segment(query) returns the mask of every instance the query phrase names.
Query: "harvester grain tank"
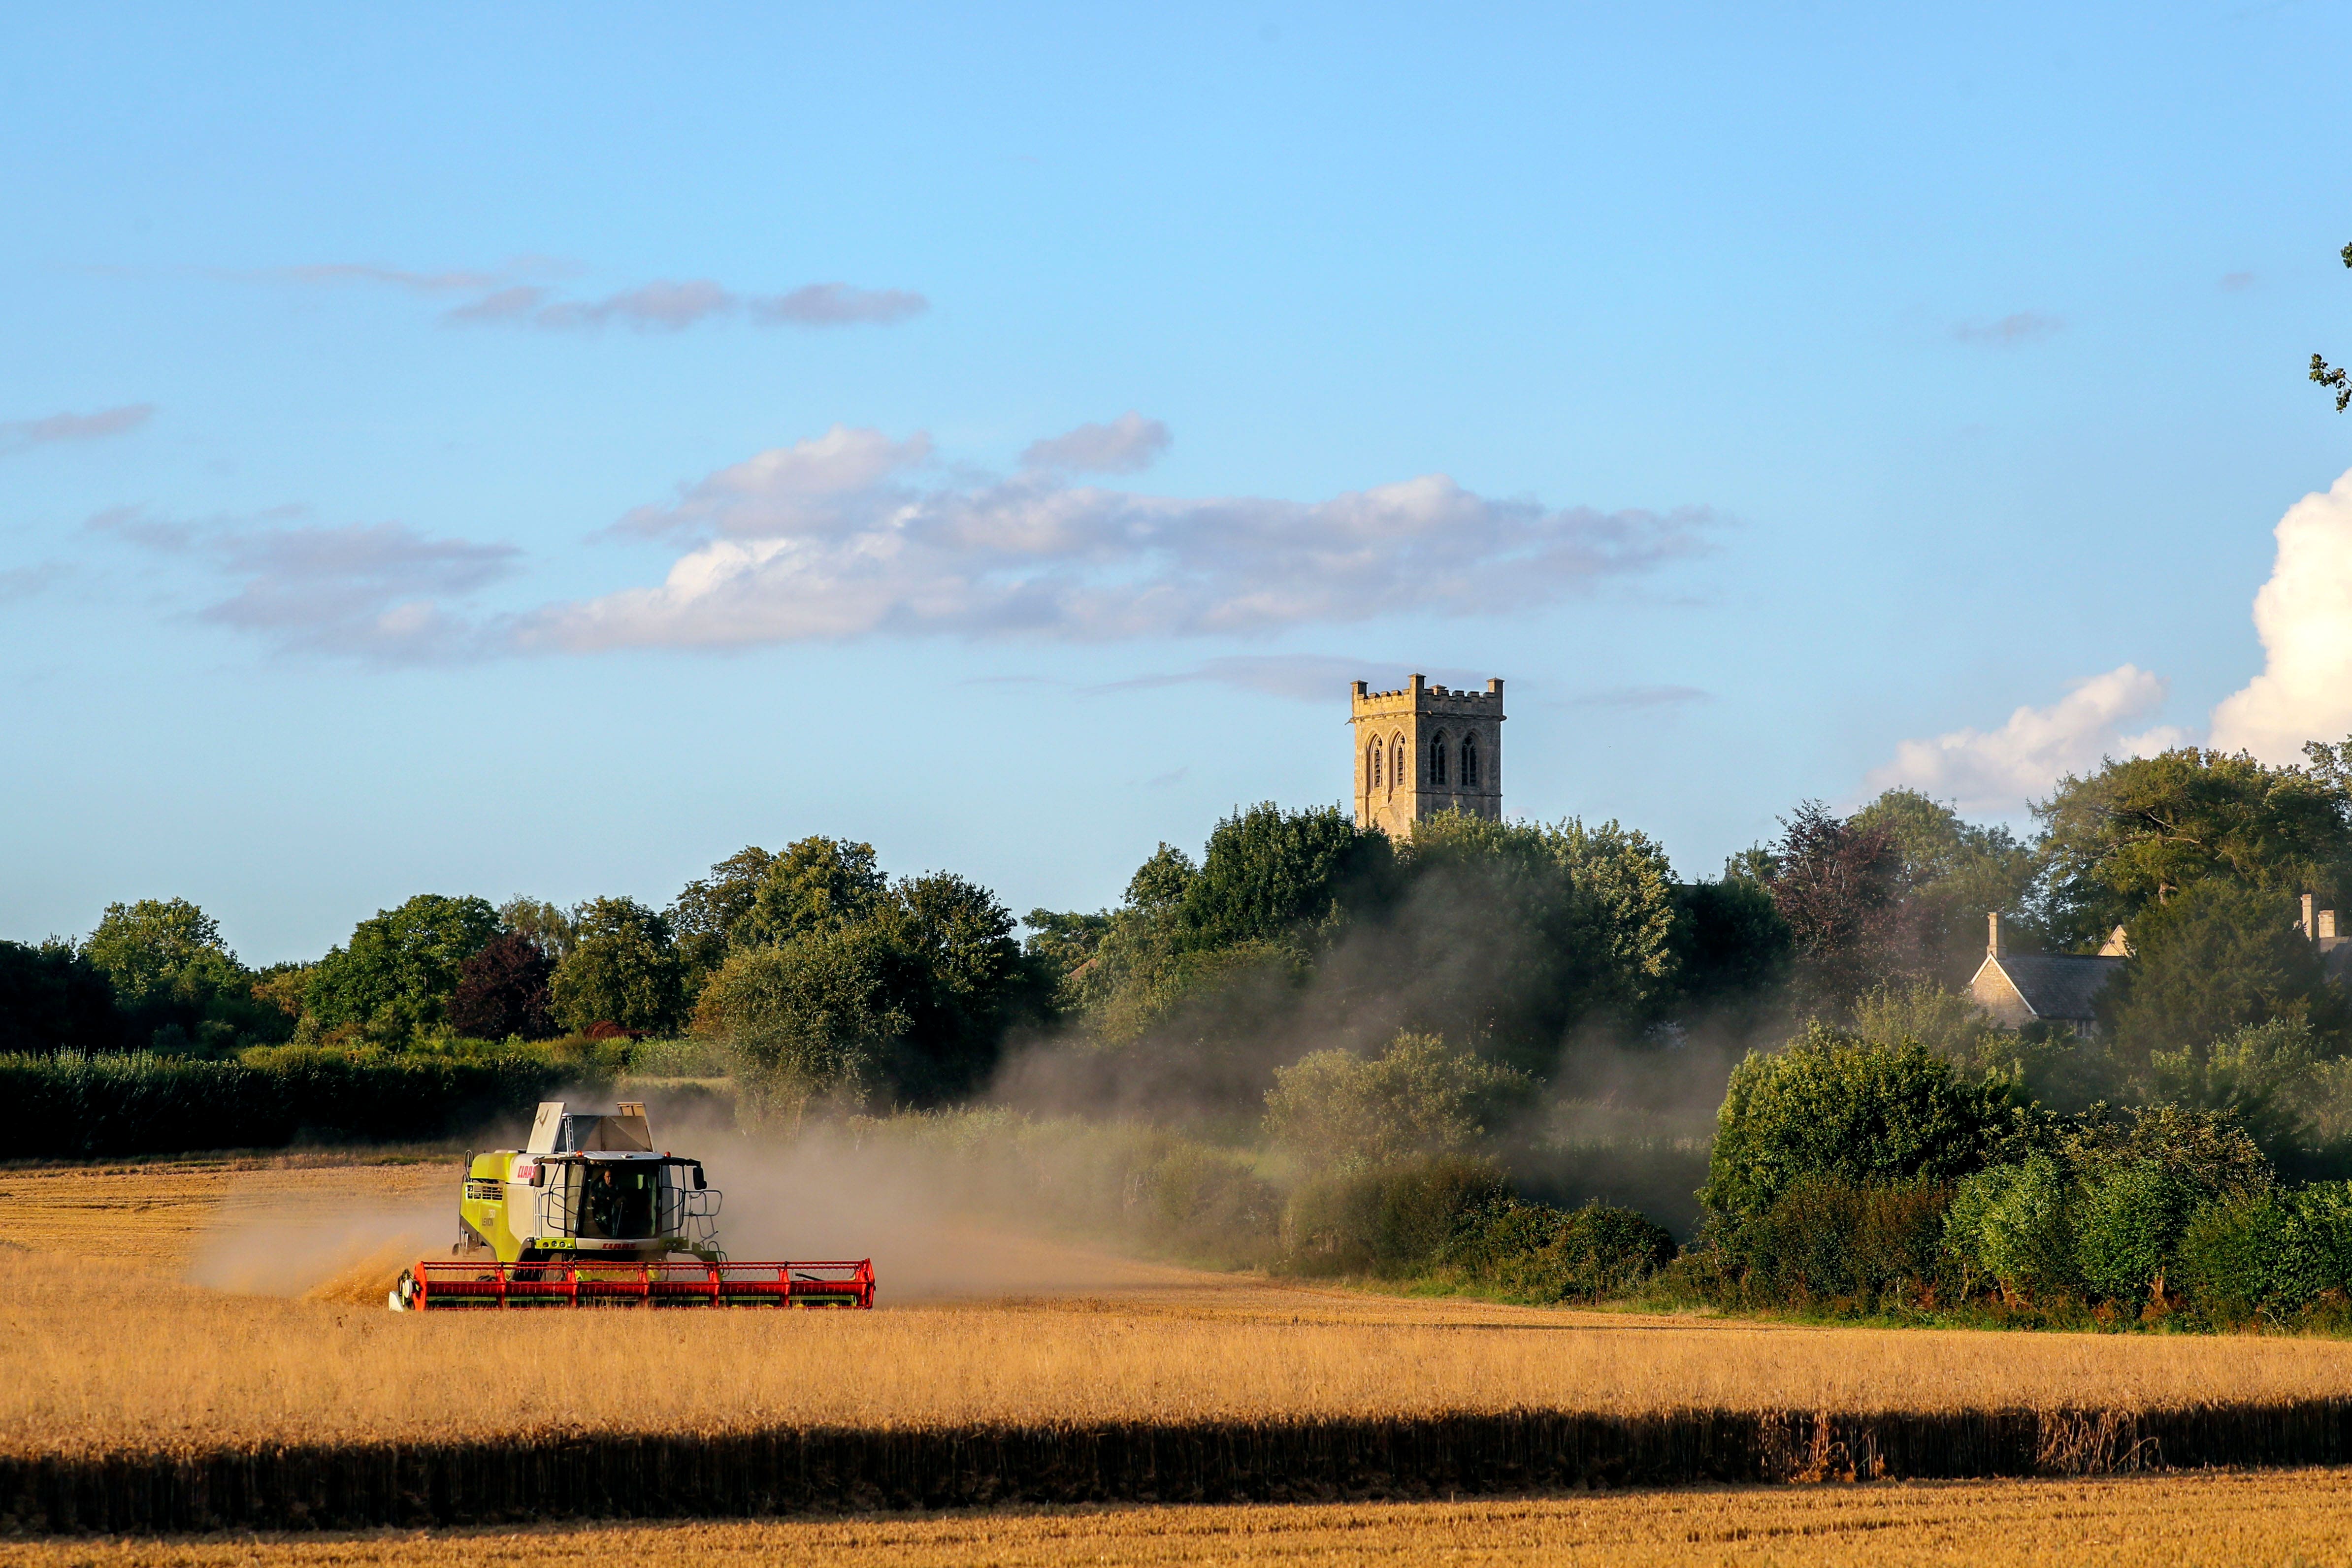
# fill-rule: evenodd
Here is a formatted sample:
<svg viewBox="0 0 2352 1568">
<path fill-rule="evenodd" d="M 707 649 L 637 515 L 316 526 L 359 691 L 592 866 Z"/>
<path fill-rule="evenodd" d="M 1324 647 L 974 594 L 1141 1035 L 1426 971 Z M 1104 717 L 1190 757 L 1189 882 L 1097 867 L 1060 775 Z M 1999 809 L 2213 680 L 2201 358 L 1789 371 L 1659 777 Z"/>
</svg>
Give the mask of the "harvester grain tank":
<svg viewBox="0 0 2352 1568">
<path fill-rule="evenodd" d="M 469 1155 L 458 1202 L 459 1236 L 447 1259 L 423 1259 L 402 1276 L 388 1302 L 394 1311 L 478 1307 L 619 1305 L 871 1308 L 875 1287 L 871 1260 L 751 1262 L 730 1260 L 719 1246 L 716 1226 L 722 1194 L 709 1184 L 700 1161 L 655 1149 L 643 1102 L 624 1101 L 611 1113 L 574 1112 L 562 1101 L 540 1104 L 527 1147 Z"/>
</svg>

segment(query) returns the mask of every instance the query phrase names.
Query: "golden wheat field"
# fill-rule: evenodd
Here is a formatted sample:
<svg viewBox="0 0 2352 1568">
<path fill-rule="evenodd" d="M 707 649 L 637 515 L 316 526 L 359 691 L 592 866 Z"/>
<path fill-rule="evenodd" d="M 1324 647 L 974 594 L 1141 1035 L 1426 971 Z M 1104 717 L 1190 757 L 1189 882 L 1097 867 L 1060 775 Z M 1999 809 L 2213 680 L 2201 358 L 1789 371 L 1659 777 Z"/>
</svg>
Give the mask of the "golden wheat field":
<svg viewBox="0 0 2352 1568">
<path fill-rule="evenodd" d="M 259 1440 L 409 1439 L 542 1431 L 721 1431 L 794 1424 L 907 1426 L 1561 1408 L 1627 1413 L 1695 1406 L 1875 1411 L 2079 1405 L 2132 1408 L 2339 1394 L 2352 1388 L 2352 1343 L 2298 1339 L 2004 1334 L 1815 1329 L 1399 1299 L 1143 1265 L 997 1237 L 984 1250 L 1016 1281 L 1065 1280 L 1042 1293 L 985 1286 L 894 1305 L 892 1261 L 879 1258 L 886 1309 L 870 1313 L 566 1310 L 393 1315 L 380 1305 L 391 1274 L 438 1231 L 455 1163 L 344 1159 L 27 1169 L 0 1173 L 0 1447 L 16 1453 L 169 1449 Z M 911 1259 L 959 1243 L 903 1242 Z"/>
<path fill-rule="evenodd" d="M 1661 1568 L 1868 1563 L 1891 1568 L 2140 1568 L 2174 1563 L 2225 1568 L 2352 1562 L 2352 1471 L 2316 1470 L 2102 1480 L 1919 1483 L 1834 1488 L 1714 1489 L 1451 1503 L 1084 1509 L 793 1522 L 756 1521 L 310 1537 L 240 1537 L 0 1544 L 0 1568 L 550 1568 L 583 1563 L 675 1563 L 719 1567 L 855 1561 L 918 1568 L 981 1563 L 1019 1568 L 1171 1564 L 1557 1564 L 1566 1568 Z"/>
</svg>

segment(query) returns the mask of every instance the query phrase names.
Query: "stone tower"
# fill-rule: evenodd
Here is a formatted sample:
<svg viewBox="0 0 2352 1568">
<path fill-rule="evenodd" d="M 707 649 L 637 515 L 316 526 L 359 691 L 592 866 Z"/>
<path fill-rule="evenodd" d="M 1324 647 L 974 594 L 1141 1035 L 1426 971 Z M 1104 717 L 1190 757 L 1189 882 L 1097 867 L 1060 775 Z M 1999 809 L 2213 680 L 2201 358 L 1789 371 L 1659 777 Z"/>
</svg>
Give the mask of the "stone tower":
<svg viewBox="0 0 2352 1568">
<path fill-rule="evenodd" d="M 1365 681 L 1353 682 L 1351 705 L 1355 758 L 1355 818 L 1359 826 L 1379 828 L 1396 837 L 1409 837 L 1416 821 L 1450 809 L 1495 819 L 1501 817 L 1500 726 L 1504 720 L 1502 679 L 1488 679 L 1485 692 L 1450 691 L 1416 674 L 1403 689 L 1370 693 Z"/>
</svg>

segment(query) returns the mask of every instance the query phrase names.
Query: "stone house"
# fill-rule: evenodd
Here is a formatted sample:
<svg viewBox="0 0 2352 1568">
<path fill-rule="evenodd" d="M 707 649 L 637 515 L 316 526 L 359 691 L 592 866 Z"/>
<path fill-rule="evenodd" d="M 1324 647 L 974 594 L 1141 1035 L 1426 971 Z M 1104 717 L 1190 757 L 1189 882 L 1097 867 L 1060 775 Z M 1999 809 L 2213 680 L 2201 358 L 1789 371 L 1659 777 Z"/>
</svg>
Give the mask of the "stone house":
<svg viewBox="0 0 2352 1568">
<path fill-rule="evenodd" d="M 2096 955 L 2011 953 L 1998 911 L 1988 914 L 1988 952 L 1968 986 L 1972 997 L 1998 1023 L 2015 1029 L 2035 1022 L 2061 1025 L 2086 1037 L 2095 1032 L 2095 997 L 2122 967 L 2130 951 L 2122 927 L 2118 926 Z"/>
</svg>

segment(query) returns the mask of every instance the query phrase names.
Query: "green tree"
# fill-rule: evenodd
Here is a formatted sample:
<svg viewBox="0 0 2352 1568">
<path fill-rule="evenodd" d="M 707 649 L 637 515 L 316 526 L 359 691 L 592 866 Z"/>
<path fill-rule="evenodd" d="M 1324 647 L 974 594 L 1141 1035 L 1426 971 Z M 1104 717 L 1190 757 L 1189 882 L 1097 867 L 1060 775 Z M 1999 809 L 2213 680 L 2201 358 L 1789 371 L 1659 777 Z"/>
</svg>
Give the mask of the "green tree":
<svg viewBox="0 0 2352 1568">
<path fill-rule="evenodd" d="M 1467 1151 L 1534 1099 L 1534 1081 L 1520 1072 L 1482 1060 L 1469 1051 L 1449 1048 L 1439 1037 L 1402 1033 L 1381 1052 L 1366 1058 L 1339 1048 L 1315 1052 L 1275 1072 L 1275 1086 L 1266 1095 L 1264 1125 L 1269 1138 L 1316 1168 L 1372 1168 L 1415 1155 L 1459 1153 Z"/>
<path fill-rule="evenodd" d="M 1343 920 L 1351 906 L 1376 897 L 1392 857 L 1385 834 L 1358 827 L 1335 806 L 1286 812 L 1269 801 L 1219 822 L 1212 832 L 1198 874 L 1183 881 L 1180 914 L 1182 946 L 1208 949 L 1252 940 L 1287 941 Z M 1174 872 L 1165 846 L 1139 873 L 1139 891 L 1150 898 L 1160 892 Z"/>
<path fill-rule="evenodd" d="M 807 931 L 860 920 L 881 900 L 888 886 L 869 844 L 812 836 L 790 845 L 761 875 L 749 910 L 732 929 L 737 942 L 778 943 Z"/>
<path fill-rule="evenodd" d="M 2129 928 L 2132 954 L 2095 1000 L 2101 1029 L 2120 1061 L 2145 1066 L 2153 1054 L 2201 1048 L 2246 1026 L 2282 1017 L 2305 1019 L 2326 1042 L 2340 1038 L 2345 1020 L 2343 993 L 2327 980 L 2318 952 L 2294 923 L 2294 904 L 2284 891 L 2210 875 L 2192 881 L 2164 903 L 2149 903 Z"/>
<path fill-rule="evenodd" d="M 483 898 L 420 895 L 359 923 L 346 944 L 333 948 L 310 973 L 306 998 L 307 1012 L 322 1026 L 357 1026 L 387 1039 L 403 1039 L 446 1024 L 446 1005 L 457 987 L 462 964 L 500 932 L 499 912 Z"/>
<path fill-rule="evenodd" d="M 1681 885 L 1676 890 L 1677 915 L 1674 927 L 1678 951 L 1676 968 L 1681 979 L 1681 1003 L 1686 1008 L 1762 1004 L 1787 984 L 1791 964 L 1791 934 L 1774 905 L 1769 889 L 1753 877 L 1727 875 L 1720 880 Z"/>
<path fill-rule="evenodd" d="M 560 1022 L 578 1032 L 605 1021 L 627 1029 L 663 1033 L 680 1027 L 686 1015 L 683 978 L 670 928 L 663 916 L 635 900 L 623 897 L 592 899 L 578 908 L 576 946 L 557 966 L 550 984 L 554 1011 Z"/>
<path fill-rule="evenodd" d="M 1735 1225 L 1759 1215 L 1801 1177 L 1822 1175 L 1859 1187 L 1953 1182 L 1982 1167 L 2013 1133 L 2017 1122 L 2007 1082 L 1997 1079 L 1971 1084 L 1921 1046 L 1871 1046 L 1816 1023 L 1780 1052 L 1749 1055 L 1732 1073 L 1718 1120 L 1701 1200 L 1712 1214 Z"/>
<path fill-rule="evenodd" d="M 198 1016 L 215 994 L 243 982 L 244 969 L 223 941 L 216 921 L 191 901 L 177 898 L 110 904 L 98 925 L 81 945 L 80 956 L 108 977 L 119 1005 L 136 1018 L 147 1019 L 180 1012 Z"/>
<path fill-rule="evenodd" d="M 2074 1193 L 2070 1172 L 2049 1153 L 2038 1151 L 2021 1162 L 1991 1166 L 1965 1178 L 1956 1190 L 1946 1218 L 1946 1247 L 1974 1271 L 1995 1281 L 2007 1300 L 2047 1301 L 2071 1294 L 2079 1284 L 2074 1209 Z"/>
<path fill-rule="evenodd" d="M 841 1097 L 858 1100 L 873 1090 L 912 1022 L 903 1002 L 916 988 L 905 948 L 877 922 L 817 926 L 781 943 L 739 949 L 730 954 L 703 987 L 697 1026 L 728 1045 L 743 1065 L 756 1102 L 796 1116 L 812 1099 Z"/>
<path fill-rule="evenodd" d="M 704 979 L 718 968 L 732 947 L 746 938 L 760 885 L 779 858 L 759 846 L 751 846 L 710 867 L 709 877 L 689 881 L 667 911 L 689 996 L 698 992 Z"/>
<path fill-rule="evenodd" d="M 2223 1110 L 2232 1113 L 2273 1160 L 2303 1142 L 2311 1124 L 2314 1069 L 2317 1062 L 2317 1040 L 2305 1018 L 2289 1016 L 2247 1026 L 2205 1047 L 2186 1047 L 2151 1056 L 2151 1075 L 2157 1098 L 2195 1110 Z"/>
<path fill-rule="evenodd" d="M 128 1022 L 117 1009 L 114 990 L 106 973 L 63 940 L 53 939 L 37 946 L 0 941 L 0 1051 L 45 1052 L 59 1050 L 106 1051 L 124 1045 Z"/>
<path fill-rule="evenodd" d="M 578 936 L 572 912 L 551 901 L 518 895 L 498 907 L 501 931 L 522 937 L 532 943 L 551 963 L 559 962 L 571 952 Z"/>
<path fill-rule="evenodd" d="M 1890 789 L 1848 820 L 1853 827 L 1865 831 L 1882 828 L 1893 841 L 1900 864 L 1897 895 L 1902 942 L 1910 945 L 1924 973 L 1948 985 L 1963 984 L 1982 960 L 1985 913 L 2000 911 L 2013 931 L 2031 931 L 2029 897 L 2037 875 L 2033 853 L 2003 826 L 1979 826 L 1964 822 L 1951 808 L 1911 789 Z"/>
<path fill-rule="evenodd" d="M 2061 779 L 2050 798 L 2033 806 L 2044 827 L 2040 852 L 2051 939 L 2061 945 L 2089 946 L 2119 924 L 2134 928 L 2146 914 L 2200 881 L 2218 878 L 2279 895 L 2283 905 L 2309 891 L 2333 904 L 2352 881 L 2352 807 L 2339 781 L 2305 766 L 2270 767 L 2248 756 L 2188 746 L 2148 758 L 2109 761 L 2095 774 Z"/>
<path fill-rule="evenodd" d="M 901 950 L 909 993 L 901 1005 L 908 1019 L 889 1068 L 893 1085 L 900 1093 L 926 1103 L 971 1092 L 985 1084 L 1011 1029 L 1051 1020 L 1056 976 L 1013 940 L 1013 918 L 989 890 L 950 872 L 936 872 L 898 881 L 868 923 L 880 924 Z"/>
</svg>

